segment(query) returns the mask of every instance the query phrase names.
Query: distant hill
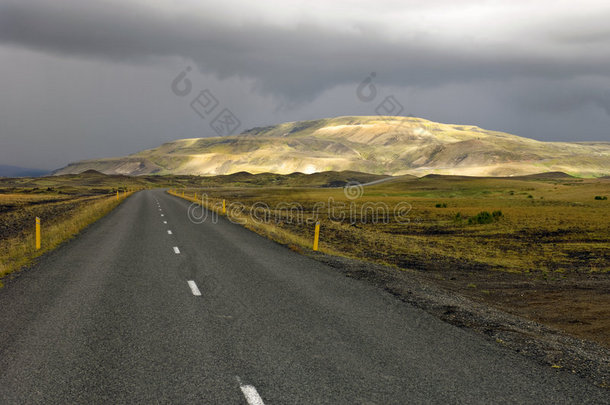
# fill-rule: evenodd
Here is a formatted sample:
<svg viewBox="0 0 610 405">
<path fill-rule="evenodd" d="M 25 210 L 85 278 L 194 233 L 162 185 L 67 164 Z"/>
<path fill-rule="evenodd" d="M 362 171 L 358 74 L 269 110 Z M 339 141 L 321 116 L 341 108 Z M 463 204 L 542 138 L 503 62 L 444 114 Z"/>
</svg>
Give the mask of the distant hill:
<svg viewBox="0 0 610 405">
<path fill-rule="evenodd" d="M 414 117 L 393 117 L 385 119 L 375 116 L 353 116 L 287 123 L 249 130 L 238 135 L 223 137 L 182 139 L 124 157 L 90 160 L 73 163 L 56 171 L 55 174 L 78 173 L 91 169 L 110 174 L 142 175 L 149 174 L 217 175 L 242 172 L 259 173 L 267 172 L 282 174 L 297 172 L 307 173 L 349 170 L 384 175 L 410 175 L 443 174 L 477 176 L 516 176 L 547 172 L 562 172 L 575 176 L 599 176 L 610 175 L 610 143 L 598 142 L 577 143 L 557 142 L 542 142 L 505 133 L 485 130 L 475 126 L 442 124 Z"/>
<path fill-rule="evenodd" d="M 322 172 L 310 174 L 296 173 L 285 175 L 270 173 L 251 174 L 246 172 L 240 172 L 228 175 L 207 176 L 187 175 L 143 175 L 137 176 L 115 175 L 107 175 L 94 170 L 88 170 L 79 174 L 69 174 L 39 177 L 25 177 L 17 178 L 0 177 L 0 189 L 9 190 L 26 190 L 37 193 L 51 190 L 66 194 L 74 194 L 83 193 L 83 187 L 93 194 L 116 192 L 116 188 L 145 188 L 158 187 L 183 189 L 183 188 L 248 187 L 296 187 L 317 188 L 342 187 L 354 181 L 364 185 L 394 180 L 395 178 L 383 175 L 379 175 L 349 171 L 335 172 Z M 402 179 L 409 176 L 401 176 Z"/>
<path fill-rule="evenodd" d="M 45 175 L 50 173 L 50 171 L 46 170 L 27 168 L 15 166 L 5 165 L 0 165 L 0 177 L 36 177 Z"/>
</svg>

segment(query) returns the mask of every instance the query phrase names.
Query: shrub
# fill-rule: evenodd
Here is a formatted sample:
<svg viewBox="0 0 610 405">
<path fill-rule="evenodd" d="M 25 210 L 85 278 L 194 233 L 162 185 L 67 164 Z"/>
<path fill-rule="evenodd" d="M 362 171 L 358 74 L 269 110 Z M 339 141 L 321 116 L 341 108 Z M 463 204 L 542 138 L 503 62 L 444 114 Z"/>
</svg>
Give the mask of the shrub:
<svg viewBox="0 0 610 405">
<path fill-rule="evenodd" d="M 527 198 L 532 199 L 533 199 L 533 197 L 531 194 L 527 196 Z"/>
<path fill-rule="evenodd" d="M 479 212 L 476 216 L 469 218 L 468 223 L 471 224 L 488 224 L 493 222 L 494 221 L 494 217 L 490 213 L 486 211 Z"/>
<path fill-rule="evenodd" d="M 447 208 L 447 204 L 445 203 L 438 203 L 434 206 L 437 208 Z"/>
<path fill-rule="evenodd" d="M 595 200 L 607 200 L 607 196 L 595 196 Z"/>
<path fill-rule="evenodd" d="M 498 220 L 499 218 L 503 216 L 503 215 L 502 211 L 498 210 L 494 211 L 493 211 L 492 215 L 494 219 Z"/>
<path fill-rule="evenodd" d="M 462 221 L 464 218 L 460 212 L 456 213 L 456 214 L 454 218 L 454 221 L 458 223 L 462 222 Z"/>
</svg>

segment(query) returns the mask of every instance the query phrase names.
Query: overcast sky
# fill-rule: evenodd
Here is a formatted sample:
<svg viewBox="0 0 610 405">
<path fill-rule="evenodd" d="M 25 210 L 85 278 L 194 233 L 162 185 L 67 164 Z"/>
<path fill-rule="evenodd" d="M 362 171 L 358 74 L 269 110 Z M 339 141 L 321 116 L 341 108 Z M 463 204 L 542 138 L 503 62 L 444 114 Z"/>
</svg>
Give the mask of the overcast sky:
<svg viewBox="0 0 610 405">
<path fill-rule="evenodd" d="M 373 115 L 380 102 L 391 94 L 404 107 L 402 113 L 447 123 L 471 124 L 546 141 L 610 141 L 610 3 L 606 1 L 518 0 L 493 1 L 473 0 L 328 1 L 150 0 L 125 1 L 73 0 L 0 0 L 0 164 L 52 169 L 83 159 L 125 155 L 175 139 L 217 135 L 209 123 L 226 108 L 239 120 L 239 130 L 282 122 L 345 115 Z M 374 71 L 375 98 L 367 85 L 358 94 L 358 86 Z M 180 79 L 172 91 L 173 80 L 185 70 L 191 89 Z M 212 111 L 199 115 L 190 106 L 195 98 L 201 114 L 203 106 Z"/>
</svg>

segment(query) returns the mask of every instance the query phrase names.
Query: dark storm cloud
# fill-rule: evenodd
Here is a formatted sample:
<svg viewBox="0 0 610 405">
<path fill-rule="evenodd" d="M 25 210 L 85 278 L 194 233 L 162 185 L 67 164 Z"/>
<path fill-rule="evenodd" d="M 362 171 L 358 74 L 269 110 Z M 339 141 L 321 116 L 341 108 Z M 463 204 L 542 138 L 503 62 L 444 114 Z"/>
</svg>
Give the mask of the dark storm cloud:
<svg viewBox="0 0 610 405">
<path fill-rule="evenodd" d="M 176 56 L 193 60 L 203 71 L 221 78 L 237 77 L 255 79 L 261 92 L 295 101 L 311 100 L 323 91 L 338 85 L 357 82 L 372 70 L 377 72 L 379 81 L 387 85 L 404 86 L 434 86 L 449 83 L 488 80 L 505 80 L 515 77 L 538 77 L 548 79 L 561 79 L 584 75 L 608 76 L 610 72 L 610 53 L 574 46 L 574 38 L 565 38 L 565 46 L 555 34 L 547 43 L 527 32 L 511 41 L 442 41 L 425 34 L 400 37 L 386 35 L 378 29 L 363 23 L 351 30 L 341 30 L 315 22 L 281 26 L 249 21 L 238 24 L 223 23 L 214 14 L 195 16 L 167 13 L 154 9 L 121 3 L 57 2 L 27 2 L 19 1 L 0 4 L 0 41 L 8 44 L 61 54 L 139 63 L 161 56 Z M 600 28 L 590 27 L 590 33 L 599 41 L 607 40 Z M 577 39 L 583 41 L 588 32 L 579 32 Z"/>
<path fill-rule="evenodd" d="M 173 78 L 189 64 L 201 70 L 189 72 L 195 90 L 209 89 L 242 121 L 241 129 L 285 122 L 343 115 L 373 115 L 381 98 L 393 94 L 404 107 L 403 113 L 448 123 L 470 124 L 542 140 L 570 141 L 609 140 L 610 102 L 610 3 L 594 0 L 583 0 L 577 5 L 566 0 L 514 0 L 498 1 L 476 0 L 344 0 L 340 1 L 308 0 L 277 1 L 133 0 L 124 3 L 113 0 L 0 0 L 0 163 L 54 169 L 77 160 L 130 154 L 174 139 L 213 136 L 215 131 L 190 108 L 188 97 L 177 97 L 170 89 Z M 373 71 L 379 98 L 367 104 L 356 96 L 357 85 Z"/>
<path fill-rule="evenodd" d="M 532 110 L 547 113 L 564 113 L 587 107 L 593 106 L 603 111 L 610 117 L 610 87 L 607 78 L 597 77 L 579 77 L 569 80 L 536 80 L 528 79 L 516 85 L 512 85 L 509 89 L 505 91 L 503 96 L 522 110 Z"/>
</svg>

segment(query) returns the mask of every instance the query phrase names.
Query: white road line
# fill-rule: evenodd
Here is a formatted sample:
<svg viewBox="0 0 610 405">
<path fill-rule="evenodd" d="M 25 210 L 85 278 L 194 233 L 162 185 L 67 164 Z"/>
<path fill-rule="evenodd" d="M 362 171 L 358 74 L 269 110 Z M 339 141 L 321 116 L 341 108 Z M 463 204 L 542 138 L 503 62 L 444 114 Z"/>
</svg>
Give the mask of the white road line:
<svg viewBox="0 0 610 405">
<path fill-rule="evenodd" d="M 162 218 L 164 215 L 164 214 L 160 214 Z"/>
<path fill-rule="evenodd" d="M 258 393 L 255 387 L 251 385 L 246 385 L 242 384 L 241 379 L 237 376 L 237 380 L 240 386 L 242 392 L 245 397 L 248 404 L 251 405 L 265 405 L 262 399 Z"/>
<path fill-rule="evenodd" d="M 196 296 L 201 296 L 201 293 L 196 284 L 193 280 L 189 280 L 188 283 L 193 295 Z"/>
<path fill-rule="evenodd" d="M 167 224 L 167 221 L 163 221 L 164 224 Z"/>
<path fill-rule="evenodd" d="M 180 254 L 180 251 L 178 247 L 173 247 L 173 249 L 176 254 Z"/>
<path fill-rule="evenodd" d="M 167 230 L 167 233 L 170 235 L 172 235 L 172 231 L 171 230 Z"/>
</svg>

